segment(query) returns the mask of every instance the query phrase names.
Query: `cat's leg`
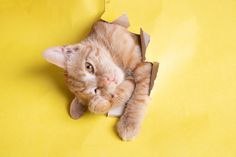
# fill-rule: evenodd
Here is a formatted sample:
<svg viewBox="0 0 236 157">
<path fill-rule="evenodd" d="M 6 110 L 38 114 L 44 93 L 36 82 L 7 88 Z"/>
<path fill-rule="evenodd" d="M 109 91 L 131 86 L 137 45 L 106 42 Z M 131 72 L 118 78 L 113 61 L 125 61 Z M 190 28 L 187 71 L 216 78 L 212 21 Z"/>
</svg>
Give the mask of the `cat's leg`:
<svg viewBox="0 0 236 157">
<path fill-rule="evenodd" d="M 110 110 L 111 106 L 110 99 L 104 97 L 100 95 L 95 95 L 89 102 L 88 107 L 89 111 L 96 114 L 102 114 L 106 113 Z"/>
<path fill-rule="evenodd" d="M 148 104 L 150 98 L 148 94 L 149 94 L 150 77 L 151 73 L 152 66 L 151 63 L 142 63 L 135 69 L 134 74 L 134 76 L 136 85 L 132 96 L 128 102 L 128 103 L 123 114 L 120 119 L 117 125 L 117 130 L 120 137 L 124 140 L 132 140 L 138 133 L 140 129 L 143 118 L 147 104 Z"/>
<path fill-rule="evenodd" d="M 133 92 L 134 88 L 134 81 L 132 77 L 127 77 L 116 89 L 113 95 L 113 97 L 110 97 L 104 94 L 105 95 L 97 95 L 93 97 L 90 101 L 88 105 L 89 110 L 94 113 L 100 114 L 107 113 L 111 108 L 120 106 L 124 106 L 126 103 L 130 98 Z"/>
<path fill-rule="evenodd" d="M 109 116 L 120 116 L 122 115 L 126 104 L 132 95 L 133 93 L 134 87 L 135 89 L 135 84 L 134 80 L 132 76 L 129 76 L 117 87 L 115 91 L 112 99 L 111 100 L 112 108 L 109 110 L 108 115 Z"/>
<path fill-rule="evenodd" d="M 72 101 L 70 105 L 70 109 L 69 111 L 70 115 L 73 119 L 77 119 L 81 117 L 84 113 L 86 111 L 86 107 L 81 103 L 77 97 L 75 97 Z"/>
<path fill-rule="evenodd" d="M 125 80 L 117 87 L 115 91 L 114 96 L 111 101 L 112 105 L 112 107 L 124 106 L 130 98 L 131 97 L 135 87 L 135 85 L 133 77 L 129 76 L 131 77 L 127 77 L 126 80 Z"/>
</svg>

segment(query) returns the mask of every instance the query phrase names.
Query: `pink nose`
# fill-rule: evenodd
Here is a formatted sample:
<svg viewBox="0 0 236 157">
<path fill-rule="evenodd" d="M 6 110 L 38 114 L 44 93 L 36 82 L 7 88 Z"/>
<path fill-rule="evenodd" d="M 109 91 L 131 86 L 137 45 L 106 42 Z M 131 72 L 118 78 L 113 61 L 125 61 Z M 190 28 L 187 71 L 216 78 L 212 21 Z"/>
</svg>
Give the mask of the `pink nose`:
<svg viewBox="0 0 236 157">
<path fill-rule="evenodd" d="M 117 81 L 115 75 L 111 76 L 105 76 L 104 75 L 103 80 L 106 85 L 108 85 L 112 83 L 118 84 L 117 83 Z"/>
</svg>

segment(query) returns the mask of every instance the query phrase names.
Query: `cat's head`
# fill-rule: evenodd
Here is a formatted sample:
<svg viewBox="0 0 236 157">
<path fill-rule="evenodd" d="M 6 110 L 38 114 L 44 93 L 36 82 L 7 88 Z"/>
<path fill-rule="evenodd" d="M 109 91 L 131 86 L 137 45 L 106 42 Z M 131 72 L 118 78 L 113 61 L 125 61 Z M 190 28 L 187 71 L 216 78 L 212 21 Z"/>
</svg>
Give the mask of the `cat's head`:
<svg viewBox="0 0 236 157">
<path fill-rule="evenodd" d="M 100 45 L 95 42 L 87 41 L 89 42 L 83 42 L 79 44 L 70 45 L 64 46 L 53 47 L 48 49 L 43 53 L 44 57 L 47 61 L 60 67 L 65 70 L 65 77 L 66 83 L 71 91 L 78 97 L 84 101 L 88 103 L 89 99 L 98 94 L 101 95 L 110 97 L 113 93 L 116 88 L 124 79 L 124 74 L 122 70 L 114 63 L 108 51 Z"/>
</svg>

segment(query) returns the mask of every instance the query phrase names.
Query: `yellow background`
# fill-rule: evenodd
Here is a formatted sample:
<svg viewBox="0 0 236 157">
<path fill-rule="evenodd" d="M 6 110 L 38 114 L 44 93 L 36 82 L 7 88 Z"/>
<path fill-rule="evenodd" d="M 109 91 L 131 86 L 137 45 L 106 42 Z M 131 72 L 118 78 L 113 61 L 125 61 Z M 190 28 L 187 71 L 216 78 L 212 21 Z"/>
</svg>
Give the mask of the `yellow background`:
<svg viewBox="0 0 236 157">
<path fill-rule="evenodd" d="M 0 157 L 43 157 L 47 156 L 54 157 L 88 157 L 92 156 L 99 157 L 148 157 L 152 156 L 159 157 L 236 157 L 236 151 L 236 13 L 236 1 L 232 0 L 217 1 L 209 0 L 128 0 L 107 0 L 106 3 L 102 0 L 1 0 L 0 9 L 0 133 Z M 140 26 L 151 35 L 151 43 L 148 48 L 148 60 L 157 60 L 161 63 L 155 86 L 152 92 L 152 97 L 140 135 L 133 142 L 122 142 L 115 133 L 114 125 L 118 119 L 108 118 L 102 115 L 93 115 L 88 113 L 79 120 L 72 120 L 68 114 L 68 105 L 72 98 L 63 82 L 63 70 L 47 63 L 42 57 L 42 51 L 51 46 L 60 45 L 77 42 L 86 36 L 93 22 L 99 19 L 105 9 L 104 19 L 111 20 L 126 12 L 130 19 L 131 25 L 130 30 L 138 33 Z"/>
</svg>

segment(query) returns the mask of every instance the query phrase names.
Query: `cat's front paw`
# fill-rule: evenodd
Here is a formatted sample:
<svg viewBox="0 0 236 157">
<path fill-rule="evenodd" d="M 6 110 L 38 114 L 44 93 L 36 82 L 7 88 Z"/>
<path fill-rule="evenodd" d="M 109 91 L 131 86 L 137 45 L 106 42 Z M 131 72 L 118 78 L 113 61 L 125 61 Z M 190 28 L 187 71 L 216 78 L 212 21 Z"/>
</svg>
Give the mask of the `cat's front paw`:
<svg viewBox="0 0 236 157">
<path fill-rule="evenodd" d="M 98 114 L 102 114 L 106 113 L 110 110 L 111 106 L 111 103 L 107 100 L 100 96 L 94 96 L 90 101 L 88 105 L 88 108 L 90 112 Z"/>
<path fill-rule="evenodd" d="M 122 139 L 122 140 L 127 141 L 133 140 L 135 136 L 139 133 L 140 127 L 140 123 L 134 119 L 131 118 L 124 115 L 120 118 L 120 119 L 117 125 L 117 131 L 119 135 Z"/>
</svg>

